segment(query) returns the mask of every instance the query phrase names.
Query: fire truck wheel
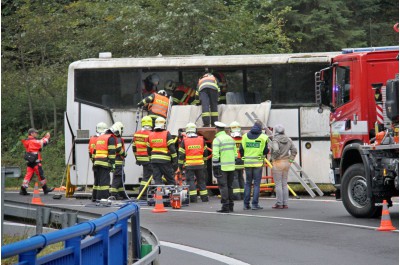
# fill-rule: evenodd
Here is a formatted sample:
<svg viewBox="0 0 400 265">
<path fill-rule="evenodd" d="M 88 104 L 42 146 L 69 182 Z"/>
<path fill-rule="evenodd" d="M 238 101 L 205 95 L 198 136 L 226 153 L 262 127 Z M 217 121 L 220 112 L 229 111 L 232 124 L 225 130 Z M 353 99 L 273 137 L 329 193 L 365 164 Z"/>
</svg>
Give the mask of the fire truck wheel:
<svg viewBox="0 0 400 265">
<path fill-rule="evenodd" d="M 343 203 L 346 209 L 349 213 L 355 217 L 359 217 L 363 218 L 376 216 L 379 211 L 379 207 L 375 207 L 375 200 L 367 197 L 367 184 L 365 176 L 364 165 L 360 163 L 351 166 L 347 169 L 343 176 L 341 188 L 342 198 Z"/>
</svg>

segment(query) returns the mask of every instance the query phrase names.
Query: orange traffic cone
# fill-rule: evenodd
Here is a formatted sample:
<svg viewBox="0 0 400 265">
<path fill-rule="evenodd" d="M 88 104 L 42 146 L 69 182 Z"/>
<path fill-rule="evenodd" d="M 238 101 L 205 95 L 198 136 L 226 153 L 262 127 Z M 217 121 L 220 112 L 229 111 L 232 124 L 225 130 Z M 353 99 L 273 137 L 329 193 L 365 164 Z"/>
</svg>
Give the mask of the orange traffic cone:
<svg viewBox="0 0 400 265">
<path fill-rule="evenodd" d="M 167 211 L 164 207 L 162 194 L 161 189 L 161 187 L 157 187 L 156 193 L 155 196 L 155 206 L 153 210 L 151 211 L 154 213 L 160 213 L 167 212 Z"/>
<path fill-rule="evenodd" d="M 376 230 L 381 231 L 392 231 L 397 229 L 392 225 L 392 224 L 389 211 L 388 209 L 387 202 L 386 200 L 383 200 L 383 206 L 382 211 L 381 224 L 379 228 Z"/>
<path fill-rule="evenodd" d="M 33 197 L 31 203 L 34 204 L 40 205 L 44 205 L 45 204 L 41 201 L 40 194 L 38 188 L 38 184 L 39 183 L 35 182 L 34 192 L 33 193 Z"/>
</svg>

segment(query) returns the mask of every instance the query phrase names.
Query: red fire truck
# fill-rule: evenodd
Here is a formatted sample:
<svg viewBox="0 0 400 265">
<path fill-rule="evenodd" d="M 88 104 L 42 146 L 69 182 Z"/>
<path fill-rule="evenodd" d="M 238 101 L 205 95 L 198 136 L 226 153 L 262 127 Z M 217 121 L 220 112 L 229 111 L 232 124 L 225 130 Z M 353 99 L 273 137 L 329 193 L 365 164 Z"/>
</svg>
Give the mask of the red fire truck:
<svg viewBox="0 0 400 265">
<path fill-rule="evenodd" d="M 315 73 L 316 99 L 320 106 L 319 113 L 324 110 L 323 106 L 327 106 L 330 110 L 331 164 L 331 180 L 337 189 L 336 198 L 341 199 L 347 211 L 355 217 L 370 217 L 380 215 L 383 200 L 387 200 L 389 206 L 392 206 L 392 196 L 398 196 L 399 150 L 398 132 L 399 118 L 399 47 L 362 48 L 358 49 L 344 49 L 341 54 L 333 58 L 330 66 Z"/>
</svg>

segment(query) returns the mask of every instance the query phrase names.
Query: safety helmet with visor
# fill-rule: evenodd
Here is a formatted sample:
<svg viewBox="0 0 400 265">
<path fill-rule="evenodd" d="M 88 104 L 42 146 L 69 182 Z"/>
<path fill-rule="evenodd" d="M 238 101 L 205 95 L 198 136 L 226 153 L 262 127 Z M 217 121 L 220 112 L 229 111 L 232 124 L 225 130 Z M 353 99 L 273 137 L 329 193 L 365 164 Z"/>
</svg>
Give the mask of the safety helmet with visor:
<svg viewBox="0 0 400 265">
<path fill-rule="evenodd" d="M 123 131 L 123 125 L 120 121 L 116 122 L 112 125 L 110 129 L 114 134 L 118 136 L 122 135 Z"/>
<path fill-rule="evenodd" d="M 153 121 L 151 117 L 149 116 L 144 116 L 141 121 L 141 124 L 142 128 L 149 129 L 151 129 L 153 125 Z"/>
<path fill-rule="evenodd" d="M 107 124 L 104 122 L 99 122 L 96 126 L 96 132 L 99 134 L 101 134 L 105 132 L 108 128 Z"/>
<path fill-rule="evenodd" d="M 155 125 L 154 129 L 163 129 L 165 128 L 165 124 L 166 122 L 165 118 L 161 117 L 158 117 L 155 121 Z"/>
<path fill-rule="evenodd" d="M 168 80 L 166 81 L 164 86 L 165 90 L 169 91 L 173 91 L 176 87 L 176 83 L 172 80 Z"/>
<path fill-rule="evenodd" d="M 231 136 L 234 137 L 240 137 L 241 135 L 241 126 L 238 121 L 233 121 L 230 125 Z"/>
<path fill-rule="evenodd" d="M 147 80 L 155 86 L 157 86 L 158 85 L 160 81 L 160 77 L 156 74 L 155 73 L 151 74 L 151 75 L 147 77 Z"/>
<path fill-rule="evenodd" d="M 163 96 L 168 96 L 167 92 L 164 90 L 159 90 L 157 93 Z"/>
</svg>

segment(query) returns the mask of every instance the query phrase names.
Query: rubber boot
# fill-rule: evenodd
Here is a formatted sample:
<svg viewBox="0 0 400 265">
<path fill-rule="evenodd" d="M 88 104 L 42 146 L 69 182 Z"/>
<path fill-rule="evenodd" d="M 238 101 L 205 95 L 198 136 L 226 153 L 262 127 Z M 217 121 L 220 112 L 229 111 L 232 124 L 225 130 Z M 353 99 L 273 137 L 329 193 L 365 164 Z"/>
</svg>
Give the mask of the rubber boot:
<svg viewBox="0 0 400 265">
<path fill-rule="evenodd" d="M 208 196 L 205 195 L 201 196 L 202 203 L 203 202 L 209 202 L 209 200 Z"/>
<path fill-rule="evenodd" d="M 190 198 L 190 202 L 193 203 L 197 203 L 197 195 L 191 195 Z"/>
<path fill-rule="evenodd" d="M 24 196 L 29 195 L 31 194 L 29 193 L 28 193 L 25 187 L 21 186 L 19 194 Z"/>
<path fill-rule="evenodd" d="M 42 189 L 45 195 L 49 194 L 48 193 L 53 191 L 54 190 L 54 186 L 53 188 L 48 188 L 46 184 L 42 186 Z"/>
</svg>

